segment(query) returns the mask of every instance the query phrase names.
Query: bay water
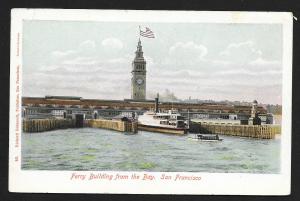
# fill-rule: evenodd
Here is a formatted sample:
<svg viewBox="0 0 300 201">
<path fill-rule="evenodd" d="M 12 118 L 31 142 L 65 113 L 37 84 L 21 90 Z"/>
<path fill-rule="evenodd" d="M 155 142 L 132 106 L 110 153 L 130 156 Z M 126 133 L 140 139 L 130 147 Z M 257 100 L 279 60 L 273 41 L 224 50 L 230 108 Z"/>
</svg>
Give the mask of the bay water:
<svg viewBox="0 0 300 201">
<path fill-rule="evenodd" d="M 185 136 L 180 136 L 140 131 L 136 134 L 124 133 L 108 130 L 93 128 L 82 128 L 78 129 L 67 129 L 57 130 L 39 133 L 22 133 L 22 170 L 76 170 L 99 171 L 142 171 L 165 172 L 198 172 L 221 173 L 280 173 L 280 137 L 270 140 L 246 138 L 220 135 L 223 141 L 219 142 L 209 142 L 193 141 L 188 138 L 194 136 L 194 134 L 189 134 Z"/>
</svg>

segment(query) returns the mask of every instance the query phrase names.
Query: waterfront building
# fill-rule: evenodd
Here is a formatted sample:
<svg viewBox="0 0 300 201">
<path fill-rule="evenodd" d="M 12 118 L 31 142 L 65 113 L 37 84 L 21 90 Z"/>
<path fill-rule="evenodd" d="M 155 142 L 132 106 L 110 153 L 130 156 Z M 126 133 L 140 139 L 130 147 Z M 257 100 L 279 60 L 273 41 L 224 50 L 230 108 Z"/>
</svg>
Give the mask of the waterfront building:
<svg viewBox="0 0 300 201">
<path fill-rule="evenodd" d="M 88 99 L 71 97 L 69 98 L 65 96 L 63 97 L 56 96 L 55 98 L 41 97 L 22 97 L 22 113 L 24 118 L 34 119 L 35 118 L 42 118 L 57 117 L 53 114 L 64 114 L 67 118 L 71 118 L 75 114 L 85 114 L 85 118 L 91 119 L 94 118 L 112 118 L 121 114 L 126 116 L 130 116 L 130 113 L 135 113 L 139 115 L 143 114 L 145 111 L 154 110 L 156 101 L 152 100 L 114 100 Z M 182 102 L 178 103 L 164 102 L 159 102 L 159 107 L 161 111 L 176 110 L 182 115 L 186 117 L 190 117 L 192 119 L 208 119 L 248 120 L 251 116 L 251 106 L 228 105 L 213 103 L 186 103 Z M 266 109 L 257 105 L 256 109 L 258 113 L 258 117 L 265 123 L 272 123 L 272 115 L 267 113 Z M 51 113 L 54 109 L 56 112 Z"/>
<path fill-rule="evenodd" d="M 251 117 L 249 119 L 248 124 L 251 125 L 261 125 L 261 120 L 258 116 L 258 110 L 257 112 L 258 103 L 255 99 L 252 104 L 251 113 Z"/>
<path fill-rule="evenodd" d="M 259 114 L 257 115 L 260 120 L 261 120 L 261 124 L 263 125 L 264 124 L 280 124 L 280 122 L 276 122 L 275 123 L 273 114 L 269 113 L 265 114 Z"/>
<path fill-rule="evenodd" d="M 53 117 L 62 118 L 65 116 L 65 112 L 67 111 L 63 110 L 59 110 L 55 109 L 51 111 L 51 114 Z"/>
<path fill-rule="evenodd" d="M 226 125 L 240 125 L 244 124 L 243 121 L 239 120 L 225 119 L 191 119 L 192 122 L 199 123 L 209 124 Z"/>
</svg>

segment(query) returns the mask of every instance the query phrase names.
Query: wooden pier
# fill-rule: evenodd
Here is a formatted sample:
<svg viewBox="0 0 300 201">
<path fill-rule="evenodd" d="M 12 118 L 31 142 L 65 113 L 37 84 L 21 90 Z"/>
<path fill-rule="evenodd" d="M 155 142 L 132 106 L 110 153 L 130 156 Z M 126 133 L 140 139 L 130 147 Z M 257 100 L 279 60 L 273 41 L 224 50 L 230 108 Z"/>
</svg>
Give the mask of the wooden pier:
<svg viewBox="0 0 300 201">
<path fill-rule="evenodd" d="M 40 132 L 53 130 L 57 129 L 76 128 L 76 120 L 74 119 L 23 119 L 22 124 L 22 128 L 23 132 Z M 95 120 L 84 120 L 83 124 L 84 125 L 80 127 L 87 127 L 100 128 L 114 130 L 122 132 L 130 132 L 137 133 L 138 127 L 138 126 L 137 122 L 126 121 L 116 120 L 111 120 L 97 119 Z"/>
<path fill-rule="evenodd" d="M 274 139 L 276 134 L 280 134 L 281 133 L 281 129 L 280 125 L 237 125 L 223 124 L 225 125 L 217 124 L 212 124 L 200 123 L 192 122 L 190 126 L 190 132 L 199 133 L 210 133 L 217 134 L 234 136 L 247 137 L 265 139 Z"/>
<path fill-rule="evenodd" d="M 23 119 L 22 124 L 22 128 L 23 132 L 40 132 L 53 130 L 58 129 L 74 128 L 75 126 L 75 120 L 69 119 L 27 119 Z"/>
<path fill-rule="evenodd" d="M 131 122 L 131 121 L 112 120 L 99 119 L 95 119 L 93 120 L 86 120 L 87 124 L 88 127 L 99 128 L 107 129 L 112 130 L 123 132 L 130 132 L 137 133 L 138 127 L 138 125 L 136 121 Z"/>
<path fill-rule="evenodd" d="M 276 134 L 281 134 L 281 125 L 242 125 L 220 124 L 203 123 L 195 122 L 191 122 L 189 132 L 194 133 L 209 133 L 225 135 L 235 136 L 256 138 L 265 139 L 274 139 Z M 48 131 L 56 129 L 76 128 L 76 120 L 74 119 L 23 119 L 22 124 L 22 128 L 23 132 L 31 132 L 29 133 Z M 138 129 L 138 123 L 135 121 L 109 120 L 103 119 L 92 119 L 90 120 L 84 120 L 83 127 L 87 127 L 107 129 L 123 132 L 128 132 L 137 133 Z"/>
</svg>

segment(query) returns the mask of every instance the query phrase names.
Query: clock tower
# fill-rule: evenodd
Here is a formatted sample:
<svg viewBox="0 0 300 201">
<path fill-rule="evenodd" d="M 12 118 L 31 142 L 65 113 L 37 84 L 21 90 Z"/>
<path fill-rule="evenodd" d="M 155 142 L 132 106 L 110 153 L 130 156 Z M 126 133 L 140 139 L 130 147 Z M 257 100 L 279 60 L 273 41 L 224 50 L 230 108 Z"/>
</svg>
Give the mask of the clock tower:
<svg viewBox="0 0 300 201">
<path fill-rule="evenodd" d="M 132 69 L 131 74 L 132 72 L 131 85 L 131 99 L 136 100 L 145 100 L 146 98 L 146 62 L 143 56 L 142 46 L 141 43 L 140 39 L 139 39 L 136 52 L 135 53 L 135 57 L 132 63 Z"/>
</svg>

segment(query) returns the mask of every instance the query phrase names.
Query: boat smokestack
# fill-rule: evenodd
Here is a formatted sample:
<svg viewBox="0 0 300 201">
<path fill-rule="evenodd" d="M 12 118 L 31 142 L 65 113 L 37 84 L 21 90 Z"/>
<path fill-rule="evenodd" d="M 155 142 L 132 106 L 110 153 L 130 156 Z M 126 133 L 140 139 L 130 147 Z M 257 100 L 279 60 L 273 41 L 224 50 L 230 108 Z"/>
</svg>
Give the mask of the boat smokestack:
<svg viewBox="0 0 300 201">
<path fill-rule="evenodd" d="M 158 103 L 159 99 L 159 95 L 157 92 L 157 97 L 155 99 L 155 112 L 158 113 L 159 111 Z"/>
</svg>

